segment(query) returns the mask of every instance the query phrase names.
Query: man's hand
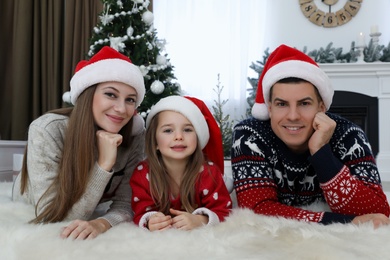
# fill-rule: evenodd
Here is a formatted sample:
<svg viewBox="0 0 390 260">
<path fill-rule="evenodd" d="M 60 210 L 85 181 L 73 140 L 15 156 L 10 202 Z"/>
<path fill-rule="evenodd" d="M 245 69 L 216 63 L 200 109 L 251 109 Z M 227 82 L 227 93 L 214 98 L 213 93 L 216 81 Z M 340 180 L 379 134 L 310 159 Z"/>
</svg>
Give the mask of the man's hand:
<svg viewBox="0 0 390 260">
<path fill-rule="evenodd" d="M 172 209 L 170 209 L 171 214 L 175 215 L 172 220 L 172 226 L 177 229 L 186 230 L 191 230 L 198 227 L 205 225 L 208 223 L 208 217 L 203 215 L 195 215 L 184 211 L 180 211 Z"/>
<path fill-rule="evenodd" d="M 76 220 L 69 224 L 67 227 L 63 228 L 62 232 L 60 236 L 63 238 L 70 238 L 80 240 L 88 239 L 92 239 L 96 237 L 100 234 L 103 233 L 108 230 L 111 226 L 107 220 L 103 219 L 95 219 L 90 221 Z"/>
<path fill-rule="evenodd" d="M 312 155 L 329 142 L 333 134 L 336 127 L 336 122 L 329 117 L 323 112 L 318 112 L 315 116 L 313 122 L 314 133 L 313 134 L 310 139 L 308 144 L 311 155 Z"/>
<path fill-rule="evenodd" d="M 370 222 L 372 222 L 374 226 L 374 228 L 377 228 L 383 225 L 388 225 L 390 224 L 390 220 L 386 215 L 378 213 L 373 213 L 375 214 L 367 214 L 355 217 L 351 222 L 357 225 L 361 223 Z"/>
</svg>

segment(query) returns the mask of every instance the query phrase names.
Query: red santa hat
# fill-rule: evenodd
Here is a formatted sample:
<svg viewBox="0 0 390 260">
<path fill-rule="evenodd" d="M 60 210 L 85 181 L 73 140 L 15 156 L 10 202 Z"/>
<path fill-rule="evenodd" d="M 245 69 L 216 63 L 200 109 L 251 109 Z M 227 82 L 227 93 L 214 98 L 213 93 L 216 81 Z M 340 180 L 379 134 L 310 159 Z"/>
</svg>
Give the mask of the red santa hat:
<svg viewBox="0 0 390 260">
<path fill-rule="evenodd" d="M 76 104 L 77 99 L 82 92 L 89 87 L 95 84 L 111 81 L 121 82 L 131 86 L 136 90 L 137 94 L 136 107 L 143 101 L 145 93 L 145 88 L 143 75 L 138 67 L 132 63 L 130 59 L 109 46 L 104 46 L 101 50 L 94 55 L 90 60 L 83 60 L 78 63 L 76 67 L 75 72 L 70 82 L 70 100 L 72 104 Z"/>
<path fill-rule="evenodd" d="M 207 159 L 216 164 L 223 173 L 224 169 L 224 161 L 222 137 L 219 127 L 212 114 L 204 102 L 194 97 L 184 96 L 168 96 L 168 97 L 160 99 L 151 109 L 146 121 L 146 127 L 148 128 L 152 119 L 157 113 L 168 110 L 180 113 L 188 119 L 194 127 L 198 138 L 199 144 Z"/>
<path fill-rule="evenodd" d="M 334 91 L 329 78 L 323 70 L 319 68 L 318 64 L 308 56 L 302 52 L 294 48 L 285 45 L 281 45 L 273 51 L 268 58 L 258 82 L 257 92 L 254 106 L 252 108 L 252 116 L 261 120 L 265 120 L 269 119 L 267 104 L 269 99 L 271 87 L 281 79 L 293 77 L 303 79 L 313 84 L 317 88 L 322 99 L 327 109 L 329 109 L 332 102 Z"/>
</svg>

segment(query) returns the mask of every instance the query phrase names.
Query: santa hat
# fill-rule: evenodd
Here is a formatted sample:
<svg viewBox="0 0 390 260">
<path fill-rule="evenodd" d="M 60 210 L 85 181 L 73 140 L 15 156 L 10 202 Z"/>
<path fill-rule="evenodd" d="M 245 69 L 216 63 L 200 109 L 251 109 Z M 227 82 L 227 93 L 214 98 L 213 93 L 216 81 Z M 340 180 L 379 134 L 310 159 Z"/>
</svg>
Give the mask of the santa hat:
<svg viewBox="0 0 390 260">
<path fill-rule="evenodd" d="M 89 87 L 95 84 L 111 81 L 121 82 L 131 86 L 136 90 L 137 94 L 136 106 L 137 108 L 144 99 L 145 91 L 144 79 L 140 70 L 136 65 L 132 64 L 131 60 L 126 56 L 120 53 L 114 49 L 108 46 L 104 46 L 101 50 L 94 55 L 90 60 L 83 60 L 78 63 L 75 70 L 75 73 L 70 82 L 70 100 L 72 104 L 76 104 L 77 99 L 82 92 Z"/>
<path fill-rule="evenodd" d="M 146 121 L 146 127 L 148 128 L 152 119 L 157 113 L 168 110 L 180 113 L 188 119 L 194 127 L 199 140 L 199 144 L 208 160 L 209 160 L 216 164 L 223 173 L 224 169 L 224 161 L 222 137 L 219 127 L 212 114 L 204 102 L 196 98 L 187 96 L 168 96 L 168 97 L 160 99 L 151 109 Z"/>
<path fill-rule="evenodd" d="M 269 116 L 267 107 L 270 94 L 270 90 L 273 85 L 281 79 L 293 77 L 305 80 L 313 84 L 317 88 L 322 99 L 327 109 L 329 109 L 332 102 L 334 91 L 329 78 L 323 70 L 319 68 L 316 62 L 304 53 L 294 48 L 285 45 L 281 45 L 273 51 L 268 58 L 258 82 L 257 92 L 254 106 L 252 108 L 252 116 L 261 120 L 265 120 L 269 119 Z"/>
</svg>

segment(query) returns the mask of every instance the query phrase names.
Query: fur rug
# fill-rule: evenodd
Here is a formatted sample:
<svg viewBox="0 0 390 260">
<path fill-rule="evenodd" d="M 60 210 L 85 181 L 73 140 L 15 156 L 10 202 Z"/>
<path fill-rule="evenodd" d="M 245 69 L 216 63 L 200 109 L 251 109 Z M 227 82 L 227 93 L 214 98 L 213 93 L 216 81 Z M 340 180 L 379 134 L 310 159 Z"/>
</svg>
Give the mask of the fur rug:
<svg viewBox="0 0 390 260">
<path fill-rule="evenodd" d="M 187 232 L 172 230 L 152 233 L 141 229 L 130 223 L 124 223 L 117 226 L 93 240 L 81 241 L 63 239 L 59 238 L 59 231 L 66 223 L 56 224 L 38 225 L 26 224 L 32 217 L 34 212 L 32 206 L 11 201 L 12 183 L 0 183 L 0 259 L 12 260 L 17 259 L 106 259 L 236 259 L 354 259 L 390 259 L 390 226 L 374 229 L 369 223 L 358 227 L 351 224 L 336 224 L 325 226 L 313 223 L 305 223 L 291 220 L 268 217 L 256 215 L 249 210 L 235 209 L 225 222 L 210 228 L 206 227 Z"/>
</svg>

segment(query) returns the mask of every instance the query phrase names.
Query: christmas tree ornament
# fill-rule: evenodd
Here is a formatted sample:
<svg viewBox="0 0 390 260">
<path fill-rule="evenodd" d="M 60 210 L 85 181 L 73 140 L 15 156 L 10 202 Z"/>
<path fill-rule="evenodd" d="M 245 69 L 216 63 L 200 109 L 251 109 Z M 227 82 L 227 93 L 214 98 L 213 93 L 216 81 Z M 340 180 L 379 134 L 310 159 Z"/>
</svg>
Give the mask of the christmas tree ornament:
<svg viewBox="0 0 390 260">
<path fill-rule="evenodd" d="M 127 29 L 127 35 L 130 37 L 133 35 L 134 29 L 133 27 L 129 26 Z"/>
<path fill-rule="evenodd" d="M 110 37 L 110 47 L 111 47 L 116 50 L 120 52 L 122 52 L 126 46 L 125 45 L 123 42 L 122 37 Z"/>
<path fill-rule="evenodd" d="M 161 81 L 157 80 L 156 80 L 151 84 L 150 88 L 153 94 L 159 95 L 159 94 L 163 93 L 164 89 L 165 89 L 164 85 Z"/>
<path fill-rule="evenodd" d="M 152 24 L 154 20 L 154 16 L 152 12 L 148 11 L 145 11 L 142 15 L 142 19 L 146 25 L 150 25 Z"/>
<path fill-rule="evenodd" d="M 166 65 L 166 61 L 167 63 L 165 56 L 161 55 L 157 55 L 156 59 L 156 63 L 159 65 Z"/>
</svg>

